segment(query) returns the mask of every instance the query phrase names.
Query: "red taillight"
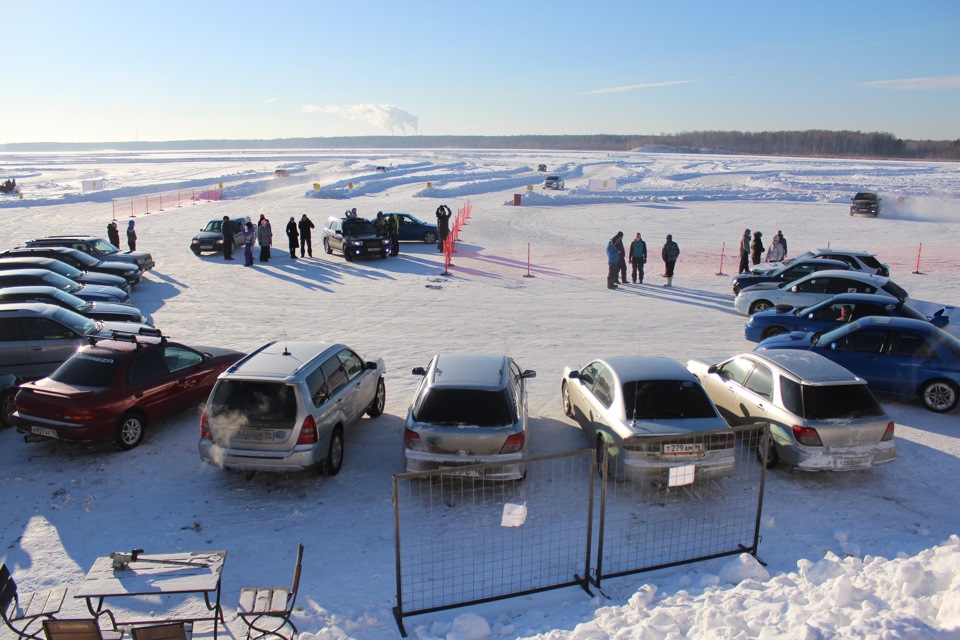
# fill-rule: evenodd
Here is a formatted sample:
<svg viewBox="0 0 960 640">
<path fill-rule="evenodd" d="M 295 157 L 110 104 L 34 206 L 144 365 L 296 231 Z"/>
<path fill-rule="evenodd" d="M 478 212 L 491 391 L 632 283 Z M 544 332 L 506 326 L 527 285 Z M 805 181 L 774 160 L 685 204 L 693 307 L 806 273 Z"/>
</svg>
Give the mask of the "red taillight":
<svg viewBox="0 0 960 640">
<path fill-rule="evenodd" d="M 884 434 L 880 441 L 887 441 L 892 440 L 894 436 L 895 424 L 892 420 L 887 426 Z"/>
<path fill-rule="evenodd" d="M 505 442 L 500 451 L 501 454 L 507 454 L 520 452 L 523 448 L 525 440 L 525 433 L 521 431 L 520 433 L 514 434 L 508 437 Z"/>
<path fill-rule="evenodd" d="M 96 412 L 92 410 L 84 410 L 70 409 L 64 411 L 63 418 L 66 420 L 79 423 L 91 421 L 96 418 Z"/>
<path fill-rule="evenodd" d="M 201 439 L 208 440 L 212 440 L 212 433 L 210 429 L 208 421 L 205 410 L 201 414 L 200 421 L 200 425 Z"/>
<path fill-rule="evenodd" d="M 792 428 L 795 439 L 799 444 L 806 446 L 823 446 L 819 434 L 814 428 L 808 427 L 802 427 L 798 425 L 794 425 Z"/>
<path fill-rule="evenodd" d="M 318 435 L 315 422 L 312 416 L 307 416 L 303 423 L 297 443 L 299 445 L 310 445 L 318 442 Z"/>
<path fill-rule="evenodd" d="M 404 432 L 404 439 L 405 447 L 412 450 L 422 451 L 425 450 L 419 434 L 411 429 L 406 428 Z"/>
</svg>

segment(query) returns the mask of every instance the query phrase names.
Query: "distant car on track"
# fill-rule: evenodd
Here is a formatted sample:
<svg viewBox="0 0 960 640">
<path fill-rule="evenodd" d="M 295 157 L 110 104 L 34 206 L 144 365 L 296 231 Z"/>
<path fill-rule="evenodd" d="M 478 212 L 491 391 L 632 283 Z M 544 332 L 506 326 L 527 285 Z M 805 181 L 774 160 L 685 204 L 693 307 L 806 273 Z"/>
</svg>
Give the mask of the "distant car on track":
<svg viewBox="0 0 960 640">
<path fill-rule="evenodd" d="M 850 215 L 868 215 L 873 217 L 877 217 L 880 211 L 880 205 L 881 199 L 876 193 L 870 192 L 859 192 L 852 197 L 852 203 L 850 207 Z"/>
<path fill-rule="evenodd" d="M 564 180 L 558 176 L 549 176 L 543 182 L 542 187 L 543 189 L 564 190 Z"/>
</svg>

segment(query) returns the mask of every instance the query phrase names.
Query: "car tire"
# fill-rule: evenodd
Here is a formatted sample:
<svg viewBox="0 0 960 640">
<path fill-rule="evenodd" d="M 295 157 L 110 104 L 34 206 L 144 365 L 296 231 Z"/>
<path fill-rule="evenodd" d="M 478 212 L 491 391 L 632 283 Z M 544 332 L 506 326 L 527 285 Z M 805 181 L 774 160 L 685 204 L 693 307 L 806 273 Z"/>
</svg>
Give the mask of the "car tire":
<svg viewBox="0 0 960 640">
<path fill-rule="evenodd" d="M 354 258 L 353 254 L 345 248 L 343 250 L 343 254 L 345 261 L 350 262 L 352 262 Z"/>
<path fill-rule="evenodd" d="M 383 413 L 385 405 L 385 384 L 382 377 L 380 377 L 377 382 L 376 394 L 373 400 L 367 409 L 366 412 L 369 417 L 374 418 L 379 416 Z"/>
<path fill-rule="evenodd" d="M 770 337 L 782 334 L 787 332 L 787 328 L 780 326 L 771 326 L 764 330 L 761 335 L 761 339 L 766 339 Z"/>
<path fill-rule="evenodd" d="M 773 306 L 769 301 L 765 300 L 758 300 L 751 304 L 749 311 L 751 315 L 759 311 L 763 311 L 772 308 Z"/>
<path fill-rule="evenodd" d="M 945 413 L 950 411 L 956 407 L 960 396 L 957 385 L 946 379 L 936 379 L 925 382 L 921 387 L 918 394 L 919 400 L 924 407 L 929 410 L 938 413 Z"/>
<path fill-rule="evenodd" d="M 12 415 L 15 410 L 15 406 L 14 399 L 17 391 L 16 387 L 0 392 L 0 428 L 4 428 L 12 426 Z"/>
<path fill-rule="evenodd" d="M 437 234 L 431 231 L 428 231 L 424 233 L 422 240 L 425 243 L 429 245 L 436 244 L 438 238 Z"/>
<path fill-rule="evenodd" d="M 766 469 L 772 469 L 780 466 L 780 461 L 775 442 L 771 442 L 769 453 L 767 457 Z M 765 441 L 766 437 L 762 431 L 756 436 L 756 443 L 755 454 L 758 462 L 762 464 L 764 456 Z"/>
<path fill-rule="evenodd" d="M 569 397 L 569 391 L 567 382 L 563 381 L 561 389 L 562 403 L 564 412 L 566 416 L 573 418 L 575 415 L 572 404 Z"/>
<path fill-rule="evenodd" d="M 134 448 L 141 444 L 144 438 L 146 425 L 143 416 L 136 412 L 126 412 L 118 421 L 115 431 L 114 440 L 119 449 L 123 451 L 129 450 Z"/>
<path fill-rule="evenodd" d="M 331 247 L 327 238 L 323 238 L 323 248 L 325 252 L 325 253 L 330 254 L 334 253 Z"/>
<path fill-rule="evenodd" d="M 343 432 L 341 426 L 336 426 L 333 431 L 330 438 L 330 443 L 327 455 L 323 462 L 322 467 L 323 473 L 328 476 L 336 476 L 339 472 L 342 466 L 344 453 Z"/>
<path fill-rule="evenodd" d="M 385 250 L 380 252 L 380 259 L 386 259 L 388 254 L 389 253 Z"/>
</svg>

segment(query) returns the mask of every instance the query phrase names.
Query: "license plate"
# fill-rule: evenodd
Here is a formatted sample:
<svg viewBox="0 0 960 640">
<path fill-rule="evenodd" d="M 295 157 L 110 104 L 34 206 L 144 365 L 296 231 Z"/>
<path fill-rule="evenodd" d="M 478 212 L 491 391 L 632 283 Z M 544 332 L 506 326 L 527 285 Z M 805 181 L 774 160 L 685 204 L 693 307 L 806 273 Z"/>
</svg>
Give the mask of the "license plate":
<svg viewBox="0 0 960 640">
<path fill-rule="evenodd" d="M 483 473 L 479 470 L 460 470 L 453 468 L 441 468 L 443 471 L 443 475 L 470 478 L 483 478 Z"/>
<path fill-rule="evenodd" d="M 381 248 L 377 247 L 370 247 L 372 248 L 368 248 L 367 251 L 373 253 L 380 252 L 381 250 Z"/>
<path fill-rule="evenodd" d="M 846 459 L 839 459 L 837 462 L 839 468 L 850 469 L 868 467 L 870 463 L 869 459 L 861 458 L 850 458 Z"/>
<path fill-rule="evenodd" d="M 236 437 L 239 439 L 249 441 L 263 442 L 276 440 L 276 432 L 271 430 L 247 429 L 240 429 L 235 432 Z"/>
<path fill-rule="evenodd" d="M 58 438 L 56 430 L 50 428 L 35 426 L 31 426 L 31 433 L 37 435 L 53 438 Z"/>
<path fill-rule="evenodd" d="M 684 443 L 680 444 L 662 444 L 662 455 L 668 455 L 684 456 L 693 455 L 702 455 L 704 450 L 703 443 Z"/>
</svg>

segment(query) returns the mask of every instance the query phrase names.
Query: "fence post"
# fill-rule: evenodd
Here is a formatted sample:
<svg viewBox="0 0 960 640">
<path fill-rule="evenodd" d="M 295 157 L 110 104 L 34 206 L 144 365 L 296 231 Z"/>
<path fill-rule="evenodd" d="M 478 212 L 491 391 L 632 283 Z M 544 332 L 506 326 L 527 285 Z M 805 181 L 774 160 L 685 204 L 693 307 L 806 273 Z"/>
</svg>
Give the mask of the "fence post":
<svg viewBox="0 0 960 640">
<path fill-rule="evenodd" d="M 718 276 L 723 276 L 725 275 L 722 270 L 723 261 L 725 253 L 725 241 L 722 245 L 720 261 L 720 266 L 718 272 L 715 274 Z"/>
<path fill-rule="evenodd" d="M 531 264 L 530 242 L 528 240 L 527 261 L 527 273 L 523 277 L 529 278 L 533 277 L 530 270 Z"/>
<path fill-rule="evenodd" d="M 922 248 L 922 242 L 921 242 L 918 248 L 917 261 L 916 270 L 912 273 L 917 274 L 923 274 L 920 270 L 920 264 Z"/>
</svg>

